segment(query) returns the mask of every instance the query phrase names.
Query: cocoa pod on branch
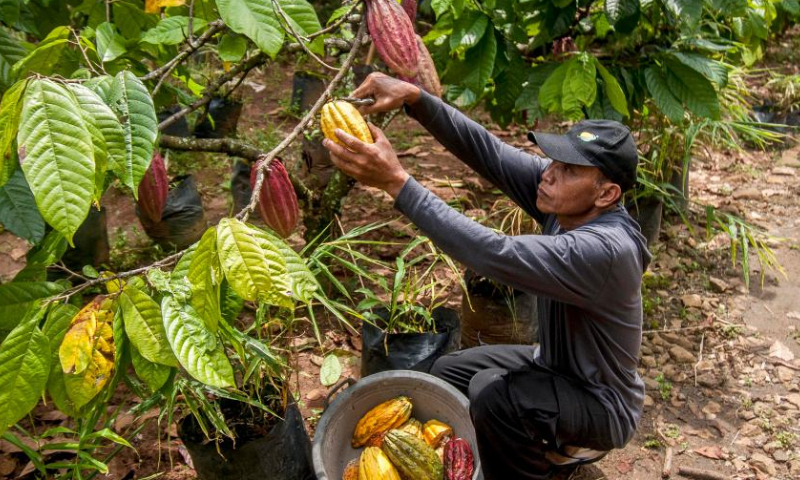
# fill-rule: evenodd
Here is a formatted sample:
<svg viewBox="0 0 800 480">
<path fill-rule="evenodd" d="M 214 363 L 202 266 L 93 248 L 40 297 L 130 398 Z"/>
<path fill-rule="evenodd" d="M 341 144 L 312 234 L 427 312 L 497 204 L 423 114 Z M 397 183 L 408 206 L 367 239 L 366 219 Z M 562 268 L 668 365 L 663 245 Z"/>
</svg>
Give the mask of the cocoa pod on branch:
<svg viewBox="0 0 800 480">
<path fill-rule="evenodd" d="M 299 220 L 299 209 L 297 197 L 294 188 L 287 172 L 279 159 L 275 159 L 269 165 L 269 169 L 263 173 L 265 177 L 259 193 L 258 206 L 261 217 L 267 226 L 284 238 L 289 237 L 295 228 Z M 251 168 L 250 185 L 254 190 L 259 170 L 265 160 L 260 160 Z"/>
<path fill-rule="evenodd" d="M 153 222 L 160 222 L 166 204 L 169 188 L 169 181 L 164 161 L 160 153 L 156 151 L 153 156 L 150 165 L 138 187 L 138 196 L 137 203 L 142 214 Z"/>
<path fill-rule="evenodd" d="M 384 62 L 395 74 L 410 78 L 416 77 L 418 68 L 418 49 L 416 45 L 415 33 L 413 25 L 407 14 L 396 0 L 367 0 L 367 23 L 371 39 L 379 55 Z"/>
</svg>

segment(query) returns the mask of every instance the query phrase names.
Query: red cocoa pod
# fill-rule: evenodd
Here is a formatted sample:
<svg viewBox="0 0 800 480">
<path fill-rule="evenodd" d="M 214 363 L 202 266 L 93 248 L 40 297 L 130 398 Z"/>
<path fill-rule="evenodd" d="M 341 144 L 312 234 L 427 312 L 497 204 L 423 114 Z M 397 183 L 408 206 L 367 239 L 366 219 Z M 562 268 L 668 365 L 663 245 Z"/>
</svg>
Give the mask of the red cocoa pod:
<svg viewBox="0 0 800 480">
<path fill-rule="evenodd" d="M 417 7 L 417 0 L 402 0 L 401 5 L 403 9 L 407 14 L 413 25 L 416 19 Z"/>
<path fill-rule="evenodd" d="M 415 82 L 418 86 L 434 96 L 441 97 L 442 93 L 442 88 L 437 70 L 429 51 L 420 36 L 416 34 L 416 38 L 418 49 L 418 71 Z"/>
<path fill-rule="evenodd" d="M 280 160 L 275 159 L 270 164 L 261 187 L 258 204 L 261 217 L 263 222 L 282 237 L 287 238 L 295 228 L 299 219 L 299 210 L 297 196 L 288 174 Z M 258 170 L 265 160 L 261 160 L 251 169 L 250 184 L 253 190 L 257 179 Z"/>
<path fill-rule="evenodd" d="M 160 222 L 166 204 L 169 188 L 169 182 L 163 158 L 158 152 L 155 152 L 150 165 L 138 187 L 138 194 L 137 203 L 139 207 L 140 213 L 153 222 Z"/>
<path fill-rule="evenodd" d="M 468 442 L 461 438 L 456 438 L 446 443 L 444 447 L 444 476 L 445 480 L 471 480 L 474 472 L 473 455 L 472 451 Z"/>
<path fill-rule="evenodd" d="M 384 62 L 395 74 L 413 78 L 417 75 L 418 63 L 418 50 L 416 46 L 415 33 L 413 25 L 407 14 L 396 0 L 367 0 L 367 20 L 370 36 L 380 57 Z"/>
</svg>

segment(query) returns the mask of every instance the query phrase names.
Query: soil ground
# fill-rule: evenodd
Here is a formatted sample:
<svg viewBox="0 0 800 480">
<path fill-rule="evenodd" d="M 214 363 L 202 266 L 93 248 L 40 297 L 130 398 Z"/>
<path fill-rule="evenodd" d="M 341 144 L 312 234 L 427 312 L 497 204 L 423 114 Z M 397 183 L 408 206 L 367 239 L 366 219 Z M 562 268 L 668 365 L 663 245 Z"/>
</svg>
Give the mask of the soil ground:
<svg viewBox="0 0 800 480">
<path fill-rule="evenodd" d="M 740 270 L 732 265 L 729 240 L 723 233 L 707 239 L 701 211 L 692 206 L 693 231 L 674 217 L 663 229 L 645 282 L 646 314 L 640 372 L 647 385 L 646 410 L 635 438 L 623 449 L 614 451 L 595 465 L 579 469 L 572 479 L 661 479 L 666 457 L 672 457 L 669 475 L 680 479 L 679 469 L 695 469 L 720 478 L 800 478 L 800 359 L 800 146 L 780 150 L 711 151 L 694 159 L 692 166 L 690 199 L 728 210 L 765 229 L 774 237 L 768 243 L 784 271 L 765 270 L 763 284 L 757 257 L 751 253 L 751 285 L 746 288 Z M 488 184 L 447 152 L 413 121 L 399 116 L 386 131 L 406 167 L 416 178 L 455 207 L 482 219 L 502 197 Z M 137 451 L 126 449 L 111 461 L 108 478 L 119 480 L 133 478 L 194 479 L 189 458 L 172 425 L 156 425 L 157 410 L 145 416 L 149 423 L 131 439 Z M 334 350 L 343 362 L 343 375 L 358 378 L 361 345 L 357 335 L 338 327 L 329 327 L 320 346 L 308 332 L 292 340 L 298 375 L 291 381 L 312 434 L 327 389 L 319 381 L 322 356 Z M 245 107 L 240 125 L 240 137 L 265 147 L 275 145 L 295 122 L 281 112 L 291 90 L 291 65 L 261 73 L 244 85 Z M 140 264 L 160 254 L 141 231 L 129 193 L 112 189 L 102 201 L 113 214 L 109 216 L 113 268 L 118 271 Z M 232 210 L 228 182 L 232 161 L 223 155 L 170 154 L 170 174 L 193 173 L 197 178 L 210 226 Z M 373 234 L 373 238 L 407 243 L 416 232 L 394 209 L 387 194 L 357 185 L 345 201 L 341 222 L 343 230 L 368 223 L 396 219 Z M 0 278 L 5 281 L 23 266 L 27 245 L 6 232 L 0 234 Z M 19 450 L 1 441 L 0 479 L 23 477 L 32 469 Z M 68 418 L 42 405 L 33 413 L 37 421 L 50 426 L 69 425 Z M 523 129 L 492 130 L 512 145 L 530 149 Z M 144 421 L 122 413 L 113 428 L 123 433 Z M 371 254 L 390 260 L 401 247 L 389 245 L 375 248 Z M 447 299 L 450 306 L 461 309 L 461 292 L 452 288 Z M 301 162 L 297 147 L 284 157 L 290 168 Z M 483 122 L 487 119 L 477 111 L 469 113 Z"/>
</svg>

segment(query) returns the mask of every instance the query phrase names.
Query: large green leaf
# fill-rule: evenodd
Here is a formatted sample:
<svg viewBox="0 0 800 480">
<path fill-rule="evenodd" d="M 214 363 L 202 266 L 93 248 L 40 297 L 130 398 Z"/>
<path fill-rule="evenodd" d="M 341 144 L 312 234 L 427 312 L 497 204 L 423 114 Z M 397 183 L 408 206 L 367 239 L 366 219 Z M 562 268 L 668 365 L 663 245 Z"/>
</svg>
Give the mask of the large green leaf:
<svg viewBox="0 0 800 480">
<path fill-rule="evenodd" d="M 167 381 L 171 372 L 171 368 L 167 366 L 152 362 L 144 358 L 134 346 L 130 351 L 131 353 L 131 361 L 137 376 L 145 382 L 152 392 L 161 388 Z"/>
<path fill-rule="evenodd" d="M 684 109 L 681 103 L 671 91 L 661 70 L 655 66 L 650 66 L 644 72 L 645 80 L 649 91 L 655 103 L 664 115 L 668 117 L 673 123 L 680 123 L 684 117 Z"/>
<path fill-rule="evenodd" d="M 169 366 L 177 366 L 177 361 L 172 352 L 171 347 L 167 339 L 162 317 L 162 313 L 158 304 L 145 293 L 135 287 L 125 286 L 119 297 L 119 304 L 123 318 L 125 331 L 131 342 L 141 355 L 149 361 Z"/>
<path fill-rule="evenodd" d="M 220 317 L 220 294 L 221 270 L 217 253 L 217 236 L 216 229 L 210 228 L 204 234 L 199 242 L 188 269 L 186 276 L 190 283 L 192 288 L 191 304 L 210 330 L 216 333 Z"/>
<path fill-rule="evenodd" d="M 222 36 L 217 46 L 217 52 L 222 60 L 228 62 L 239 62 L 244 56 L 247 50 L 248 43 L 245 36 L 229 33 Z"/>
<path fill-rule="evenodd" d="M 449 43 L 451 52 L 458 55 L 463 58 L 464 52 L 477 45 L 483 36 L 489 24 L 489 18 L 481 12 L 470 10 L 460 17 L 455 21 Z M 492 30 L 490 28 L 490 35 Z"/>
<path fill-rule="evenodd" d="M 233 218 L 226 218 L 221 220 L 217 227 L 217 249 L 220 263 L 223 271 L 232 289 L 241 297 L 246 300 L 253 301 L 263 298 L 272 288 L 272 281 L 263 250 L 248 227 L 240 221 Z"/>
<path fill-rule="evenodd" d="M 274 58 L 281 49 L 284 38 L 284 32 L 273 10 L 271 1 L 263 0 L 216 0 L 220 15 L 227 25 L 235 32 L 240 33 L 248 37 L 262 50 Z"/>
<path fill-rule="evenodd" d="M 69 39 L 71 32 L 69 28 L 65 26 L 61 26 L 54 29 L 30 53 L 16 63 L 13 68 L 14 75 L 18 78 L 22 78 L 26 76 L 30 73 L 35 73 L 39 75 L 50 75 L 55 71 L 65 52 L 69 46 Z"/>
<path fill-rule="evenodd" d="M 199 242 L 190 246 L 179 259 L 170 275 L 171 281 L 185 281 L 193 258 L 198 246 Z"/>
<path fill-rule="evenodd" d="M 728 79 L 728 71 L 722 62 L 717 61 L 696 53 L 686 52 L 671 52 L 670 55 L 685 65 L 702 74 L 711 81 L 715 83 L 720 87 L 724 87 L 727 83 Z"/>
<path fill-rule="evenodd" d="M 152 44 L 173 45 L 182 43 L 189 37 L 188 32 L 189 17 L 181 16 L 174 16 L 162 19 L 155 28 L 153 28 L 146 32 L 141 41 Z M 193 18 L 193 30 L 195 34 L 200 31 L 208 24 L 205 20 L 198 18 Z"/>
<path fill-rule="evenodd" d="M 295 32 L 302 36 L 306 36 L 321 29 L 320 21 L 313 6 L 307 0 L 277 0 L 286 14 Z M 324 45 L 322 37 L 318 37 L 309 44 L 309 48 L 314 52 L 321 55 L 324 54 Z"/>
<path fill-rule="evenodd" d="M 288 276 L 291 287 L 291 292 L 295 299 L 301 302 L 306 303 L 310 302 L 319 285 L 313 274 L 309 269 L 305 260 L 286 243 L 278 237 L 266 231 L 250 226 L 262 247 L 265 251 L 270 250 L 277 251 L 282 258 L 285 267 L 285 271 Z"/>
<path fill-rule="evenodd" d="M 10 232 L 35 244 L 39 243 L 45 235 L 45 224 L 36 206 L 35 199 L 21 170 L 16 170 L 7 183 L 0 188 L 0 223 Z"/>
<path fill-rule="evenodd" d="M 11 283 L 0 284 L 0 330 L 10 330 L 16 327 L 25 314 L 28 309 L 35 301 L 55 295 L 63 291 L 63 287 L 58 284 L 47 282 L 9 282 Z"/>
<path fill-rule="evenodd" d="M 273 238 L 256 228 L 250 227 L 253 237 L 258 243 L 264 253 L 265 264 L 268 268 L 272 284 L 271 289 L 261 296 L 261 300 L 269 304 L 288 307 L 293 307 L 293 301 L 291 300 L 292 290 L 292 281 L 287 271 L 284 253 L 273 240 Z"/>
<path fill-rule="evenodd" d="M 23 95 L 28 82 L 27 79 L 14 84 L 3 94 L 2 101 L 0 101 L 0 187 L 11 177 L 6 178 L 4 174 L 6 170 L 6 162 L 10 161 L 11 157 L 13 142 L 17 134 L 19 118 L 23 103 L 20 101 Z"/>
<path fill-rule="evenodd" d="M 13 65 L 26 56 L 29 51 L 25 44 L 8 34 L 4 29 L 0 28 L 0 93 L 13 83 L 15 76 L 12 72 Z"/>
<path fill-rule="evenodd" d="M 74 95 L 81 109 L 82 118 L 92 140 L 95 164 L 95 186 L 93 199 L 98 206 L 105 187 L 105 178 L 108 165 L 108 147 L 103 134 L 99 127 L 99 123 L 105 114 L 111 115 L 115 123 L 119 125 L 110 109 L 98 95 L 91 90 L 79 84 L 68 84 L 68 87 Z"/>
<path fill-rule="evenodd" d="M 8 25 L 14 25 L 18 21 L 20 13 L 20 4 L 19 0 L 0 0 L 0 18 Z"/>
<path fill-rule="evenodd" d="M 530 119 L 542 117 L 543 115 L 540 108 L 539 97 L 539 92 L 543 85 L 547 79 L 559 65 L 555 63 L 534 65 L 528 72 L 527 81 L 523 84 L 523 88 L 515 103 L 515 111 L 530 111 Z"/>
<path fill-rule="evenodd" d="M 596 65 L 593 57 L 587 53 L 582 53 L 568 62 L 569 66 L 567 70 L 566 75 L 562 89 L 562 109 L 565 114 L 573 119 L 578 119 L 583 117 L 582 107 L 592 105 L 596 97 Z"/>
<path fill-rule="evenodd" d="M 719 101 L 716 91 L 710 81 L 699 72 L 677 61 L 667 58 L 664 63 L 667 68 L 666 77 L 668 86 L 675 96 L 691 111 L 698 116 L 718 120 L 720 116 L 720 108 Z"/>
<path fill-rule="evenodd" d="M 46 221 L 65 236 L 71 245 L 73 236 L 88 214 L 95 186 L 95 168 L 92 138 L 82 119 L 82 115 L 74 97 L 65 87 L 49 80 L 42 79 L 30 81 L 24 97 L 24 103 L 20 118 L 17 146 L 22 169 L 34 195 L 40 212 Z"/>
<path fill-rule="evenodd" d="M 431 0 L 430 6 L 436 15 L 437 19 L 449 11 L 450 8 L 453 3 L 453 0 Z"/>
<path fill-rule="evenodd" d="M 131 39 L 139 39 L 142 33 L 150 29 L 156 25 L 158 21 L 158 16 L 151 14 L 147 14 L 143 10 L 141 1 L 121 0 L 115 0 L 112 4 L 113 21 L 124 37 Z"/>
<path fill-rule="evenodd" d="M 0 435 L 27 414 L 38 402 L 45 388 L 50 369 L 50 345 L 48 339 L 40 330 L 37 325 L 40 315 L 33 315 L 13 329 L 0 346 L 0 406 Z"/>
<path fill-rule="evenodd" d="M 543 111 L 548 112 L 555 112 L 560 110 L 561 106 L 562 92 L 564 83 L 569 66 L 569 62 L 564 62 L 552 71 L 539 89 L 538 94 L 538 102 Z"/>
<path fill-rule="evenodd" d="M 108 102 L 117 115 L 122 125 L 126 147 L 124 164 L 117 164 L 112 157 L 110 167 L 126 186 L 132 190 L 134 198 L 138 198 L 138 186 L 151 162 L 155 145 L 158 124 L 152 99 L 145 85 L 130 71 L 123 71 L 116 75 L 109 97 Z"/>
<path fill-rule="evenodd" d="M 615 110 L 624 116 L 629 116 L 627 100 L 623 91 L 616 78 L 595 58 L 596 67 L 602 78 L 604 90 L 608 99 Z"/>
<path fill-rule="evenodd" d="M 640 14 L 640 0 L 605 0 L 604 5 L 606 16 L 609 22 L 615 29 L 618 33 L 630 33 L 636 26 L 638 22 Z"/>
<path fill-rule="evenodd" d="M 101 134 L 105 145 L 106 163 L 102 168 L 96 167 L 96 185 L 100 187 L 101 193 L 106 171 L 109 165 L 113 166 L 113 170 L 118 172 L 124 171 L 128 152 L 125 133 L 122 125 L 108 104 L 113 86 L 113 78 L 108 76 L 102 76 L 85 83 L 82 88 L 76 88 L 73 83 L 71 86 L 83 110 L 84 115 L 92 116 L 95 125 Z M 89 89 L 94 93 L 94 97 L 84 92 Z M 99 178 L 101 170 L 103 178 Z M 95 144 L 95 152 L 97 149 L 97 144 Z"/>
<path fill-rule="evenodd" d="M 481 38 L 477 45 L 466 52 L 463 60 L 452 60 L 448 66 L 443 79 L 448 83 L 459 84 L 477 93 L 481 94 L 490 78 L 493 70 L 497 52 L 497 41 L 492 30 L 488 30 Z"/>
<path fill-rule="evenodd" d="M 704 2 L 697 0 L 664 0 L 664 3 L 668 10 L 678 19 L 686 22 L 690 25 L 696 25 L 700 19 Z"/>
<path fill-rule="evenodd" d="M 114 83 L 114 77 L 107 75 L 100 76 L 91 78 L 82 84 L 96 93 L 107 104 L 109 104 Z"/>
<path fill-rule="evenodd" d="M 98 56 L 102 62 L 109 62 L 118 58 L 126 53 L 125 38 L 118 33 L 114 24 L 108 22 L 104 22 L 97 27 L 96 32 L 96 47 Z"/>
<path fill-rule="evenodd" d="M 171 346 L 180 363 L 192 377 L 206 384 L 220 388 L 233 387 L 235 383 L 232 367 L 226 355 L 222 344 L 207 327 L 190 305 L 183 305 L 170 295 L 166 295 L 161 303 L 164 323 Z"/>
</svg>

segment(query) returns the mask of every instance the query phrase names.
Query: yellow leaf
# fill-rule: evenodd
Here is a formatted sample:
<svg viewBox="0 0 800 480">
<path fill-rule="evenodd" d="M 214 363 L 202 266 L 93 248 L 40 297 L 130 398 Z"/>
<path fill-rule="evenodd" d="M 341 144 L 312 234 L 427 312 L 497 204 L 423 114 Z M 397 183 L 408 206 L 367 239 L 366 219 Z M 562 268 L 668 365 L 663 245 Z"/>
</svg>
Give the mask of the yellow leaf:
<svg viewBox="0 0 800 480">
<path fill-rule="evenodd" d="M 174 7 L 181 6 L 185 4 L 185 0 L 145 0 L 145 13 L 159 13 L 161 7 Z"/>
<path fill-rule="evenodd" d="M 117 293 L 125 287 L 126 283 L 123 279 L 113 279 L 105 284 L 107 292 L 110 294 Z M 105 271 L 99 275 L 104 278 L 115 276 L 113 272 Z"/>
<path fill-rule="evenodd" d="M 59 356 L 62 369 L 65 373 L 81 373 L 87 368 L 91 360 L 95 334 L 97 329 L 97 318 L 96 314 L 98 305 L 93 301 L 84 307 L 72 320 L 69 328 L 59 348 Z"/>
<path fill-rule="evenodd" d="M 82 374 L 66 374 L 64 378 L 66 390 L 69 397 L 75 404 L 78 409 L 93 399 L 105 386 L 111 378 L 114 365 L 113 357 L 109 358 L 105 356 L 96 349 L 93 353 L 92 360 L 87 369 Z"/>
</svg>

